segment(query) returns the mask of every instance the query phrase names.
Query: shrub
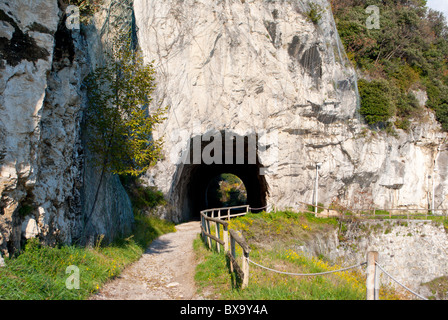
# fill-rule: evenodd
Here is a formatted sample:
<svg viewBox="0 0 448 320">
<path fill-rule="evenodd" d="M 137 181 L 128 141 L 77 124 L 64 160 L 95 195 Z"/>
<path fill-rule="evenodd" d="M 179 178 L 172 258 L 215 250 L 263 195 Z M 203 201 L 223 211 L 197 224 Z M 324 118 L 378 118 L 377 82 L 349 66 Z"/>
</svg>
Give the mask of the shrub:
<svg viewBox="0 0 448 320">
<path fill-rule="evenodd" d="M 361 79 L 358 84 L 361 101 L 360 113 L 369 125 L 373 125 L 380 122 L 384 122 L 394 115 L 394 108 L 390 94 L 390 88 L 387 81 L 380 79 L 369 82 L 365 80 Z"/>
<path fill-rule="evenodd" d="M 129 175 L 120 176 L 120 180 L 125 188 L 134 208 L 139 211 L 163 205 L 167 203 L 164 197 L 163 192 L 159 190 L 155 187 L 146 187 L 142 185 L 136 177 Z"/>
<path fill-rule="evenodd" d="M 322 17 L 322 13 L 323 11 L 320 5 L 314 3 L 310 3 L 310 8 L 307 12 L 306 14 L 308 18 L 309 21 L 316 25 L 318 24 Z"/>
</svg>

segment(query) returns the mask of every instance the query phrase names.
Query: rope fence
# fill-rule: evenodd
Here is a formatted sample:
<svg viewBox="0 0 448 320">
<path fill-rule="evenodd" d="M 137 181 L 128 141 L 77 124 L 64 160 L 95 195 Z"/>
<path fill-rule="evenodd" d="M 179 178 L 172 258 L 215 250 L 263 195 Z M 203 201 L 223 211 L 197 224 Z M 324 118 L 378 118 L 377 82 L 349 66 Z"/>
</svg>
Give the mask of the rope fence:
<svg viewBox="0 0 448 320">
<path fill-rule="evenodd" d="M 401 283 L 386 271 L 385 271 L 383 267 L 377 263 L 376 262 L 376 266 L 385 274 L 389 277 L 395 282 L 403 288 L 419 298 L 423 300 L 428 300 L 428 299 L 420 295 L 412 290 Z"/>
<path fill-rule="evenodd" d="M 448 218 L 448 209 L 411 208 L 352 208 L 336 206 L 333 208 L 329 208 L 319 205 L 312 204 L 300 201 L 297 202 L 304 207 L 299 211 L 315 214 L 320 217 L 326 217 L 337 216 L 341 218 L 344 217 L 355 217 L 365 219 L 376 219 L 406 217 L 406 219 L 416 219 L 423 218 L 427 219 L 430 217 L 438 216 L 445 220 Z"/>
<path fill-rule="evenodd" d="M 423 300 L 429 300 L 404 285 L 391 275 L 380 265 L 376 261 L 379 255 L 377 255 L 374 262 L 374 270 L 372 275 L 373 281 L 373 287 L 369 285 L 369 273 L 367 276 L 367 300 L 379 300 L 379 290 L 378 271 L 377 267 L 385 274 L 391 278 L 395 282 L 402 287 L 417 297 Z M 321 276 L 346 271 L 364 266 L 369 265 L 368 261 L 364 262 L 351 266 L 335 270 L 328 271 L 316 273 L 298 273 L 286 272 L 277 270 L 264 266 L 253 261 L 247 256 L 247 262 L 266 270 L 280 274 L 288 275 L 293 276 L 300 276 L 304 277 L 313 276 Z M 369 252 L 368 256 L 372 254 L 376 254 L 373 252 Z M 371 290 L 372 294 L 369 293 Z M 372 295 L 373 299 L 370 298 Z"/>
<path fill-rule="evenodd" d="M 260 208 L 254 208 L 250 207 L 249 206 L 250 210 L 258 211 L 259 210 L 263 210 L 268 208 L 268 205 L 265 206 Z"/>
<path fill-rule="evenodd" d="M 216 247 L 219 253 L 222 246 L 230 262 L 230 268 L 231 272 L 236 272 L 242 281 L 242 289 L 248 286 L 249 280 L 249 265 L 251 264 L 260 268 L 273 272 L 286 275 L 307 277 L 314 276 L 320 276 L 342 272 L 361 267 L 366 265 L 366 300 L 379 300 L 379 290 L 380 286 L 379 275 L 381 271 L 396 283 L 403 288 L 420 299 L 424 300 L 428 300 L 398 281 L 396 278 L 391 275 L 378 263 L 379 259 L 379 254 L 375 251 L 371 251 L 367 253 L 367 261 L 363 262 L 336 270 L 314 273 L 296 273 L 277 270 L 267 267 L 251 260 L 249 256 L 250 252 L 250 248 L 243 236 L 240 232 L 230 229 L 228 223 L 223 219 L 228 219 L 246 214 L 253 210 L 259 210 L 267 208 L 265 207 L 256 209 L 248 206 L 241 206 L 237 207 L 209 209 L 201 211 L 201 225 L 202 235 L 209 248 L 212 248 L 212 240 L 216 242 Z M 235 246 L 237 244 L 242 248 L 243 254 L 240 265 L 237 261 Z M 231 209 L 243 210 L 243 213 L 230 214 Z M 215 227 L 215 233 L 213 236 L 210 226 L 211 222 Z M 222 226 L 223 230 L 222 237 L 220 230 Z M 222 215 L 223 211 L 227 213 Z"/>
<path fill-rule="evenodd" d="M 285 272 L 269 268 L 259 264 L 249 259 L 247 261 L 259 267 L 276 273 L 288 275 L 297 276 L 318 276 L 325 275 L 333 273 L 342 272 L 356 268 L 360 267 L 367 264 L 366 262 L 361 263 L 353 266 L 344 268 L 337 270 L 325 271 L 327 272 L 313 273 L 305 274 L 301 273 L 297 273 Z"/>
</svg>

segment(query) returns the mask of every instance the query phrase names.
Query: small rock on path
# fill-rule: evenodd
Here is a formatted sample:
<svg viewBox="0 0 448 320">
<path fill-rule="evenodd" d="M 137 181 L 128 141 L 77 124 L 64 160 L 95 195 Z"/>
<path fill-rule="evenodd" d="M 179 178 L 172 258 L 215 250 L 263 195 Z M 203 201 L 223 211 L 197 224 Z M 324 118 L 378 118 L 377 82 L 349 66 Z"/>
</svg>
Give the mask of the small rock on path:
<svg viewBox="0 0 448 320">
<path fill-rule="evenodd" d="M 125 269 L 120 276 L 104 285 L 97 294 L 91 297 L 91 300 L 196 300 L 204 298 L 197 296 L 194 278 L 196 264 L 193 249 L 193 241 L 197 236 L 200 231 L 200 222 L 196 221 L 181 224 L 176 226 L 176 232 L 163 235 L 152 242 L 150 246 L 139 260 Z"/>
</svg>

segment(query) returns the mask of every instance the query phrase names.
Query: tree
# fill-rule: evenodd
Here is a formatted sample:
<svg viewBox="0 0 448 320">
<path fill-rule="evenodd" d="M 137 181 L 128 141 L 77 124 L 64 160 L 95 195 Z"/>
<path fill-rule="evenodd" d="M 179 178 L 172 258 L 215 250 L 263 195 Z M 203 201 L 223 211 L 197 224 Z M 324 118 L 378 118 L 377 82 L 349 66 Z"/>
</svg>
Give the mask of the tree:
<svg viewBox="0 0 448 320">
<path fill-rule="evenodd" d="M 141 53 L 133 48 L 131 41 L 123 37 L 114 40 L 111 50 L 107 55 L 107 62 L 104 66 L 96 68 L 86 79 L 89 104 L 86 114 L 86 119 L 89 149 L 95 154 L 94 160 L 96 165 L 101 168 L 101 175 L 91 212 L 87 217 L 86 224 L 94 211 L 103 178 L 106 172 L 121 175 L 127 175 L 138 176 L 159 160 L 161 156 L 162 139 L 154 140 L 152 136 L 153 127 L 163 121 L 166 110 L 159 105 L 151 108 L 152 100 L 151 96 L 155 88 L 154 68 L 152 64 L 145 64 Z"/>
<path fill-rule="evenodd" d="M 89 75 L 87 79 L 89 106 L 87 113 L 87 119 L 90 135 L 89 145 L 94 153 L 99 155 L 100 164 L 113 173 L 121 175 L 126 174 L 136 176 L 144 172 L 151 166 L 155 164 L 161 155 L 162 139 L 153 140 L 151 134 L 154 126 L 164 120 L 166 109 L 159 106 L 152 110 L 148 109 L 152 101 L 151 95 L 155 88 L 154 68 L 152 64 L 144 64 L 141 54 L 131 49 L 130 42 L 123 45 L 115 45 L 108 63 L 104 66 L 98 68 Z"/>
</svg>

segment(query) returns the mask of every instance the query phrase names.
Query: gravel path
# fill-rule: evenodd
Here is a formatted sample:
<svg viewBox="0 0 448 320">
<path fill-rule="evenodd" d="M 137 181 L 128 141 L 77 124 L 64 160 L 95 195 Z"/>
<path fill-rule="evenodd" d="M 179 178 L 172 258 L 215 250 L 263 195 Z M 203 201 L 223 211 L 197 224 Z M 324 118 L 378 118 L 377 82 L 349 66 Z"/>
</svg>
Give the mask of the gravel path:
<svg viewBox="0 0 448 320">
<path fill-rule="evenodd" d="M 90 299 L 94 300 L 195 300 L 204 298 L 197 296 L 194 278 L 196 264 L 193 249 L 193 241 L 197 236 L 200 231 L 200 223 L 197 221 L 176 225 L 176 232 L 164 235 L 153 241 L 149 248 L 143 255 L 140 260 L 125 269 L 119 277 L 104 285 L 98 293 Z"/>
</svg>

